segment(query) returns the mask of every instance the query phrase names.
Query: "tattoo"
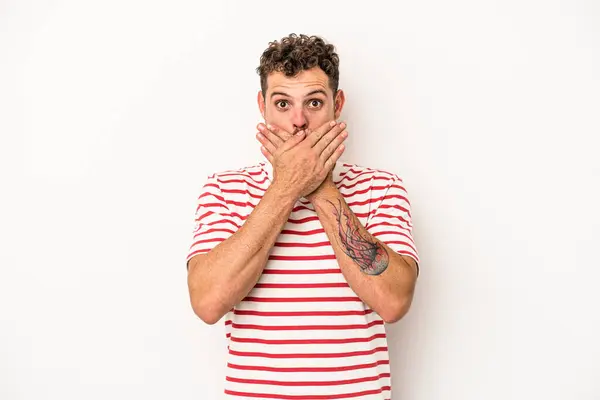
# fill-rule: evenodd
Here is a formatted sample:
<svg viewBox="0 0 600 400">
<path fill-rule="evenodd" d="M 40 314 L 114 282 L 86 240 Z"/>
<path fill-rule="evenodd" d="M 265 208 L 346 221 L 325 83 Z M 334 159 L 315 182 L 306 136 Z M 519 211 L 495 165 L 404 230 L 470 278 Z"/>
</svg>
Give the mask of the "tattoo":
<svg viewBox="0 0 600 400">
<path fill-rule="evenodd" d="M 339 208 L 335 206 L 332 202 L 328 200 L 334 210 L 334 214 L 338 223 L 338 233 L 341 244 L 342 250 L 359 265 L 361 271 L 369 275 L 378 275 L 382 273 L 388 268 L 389 258 L 387 251 L 377 240 L 371 239 L 361 235 L 359 221 L 352 219 L 350 213 L 342 207 L 342 201 L 338 198 Z"/>
</svg>

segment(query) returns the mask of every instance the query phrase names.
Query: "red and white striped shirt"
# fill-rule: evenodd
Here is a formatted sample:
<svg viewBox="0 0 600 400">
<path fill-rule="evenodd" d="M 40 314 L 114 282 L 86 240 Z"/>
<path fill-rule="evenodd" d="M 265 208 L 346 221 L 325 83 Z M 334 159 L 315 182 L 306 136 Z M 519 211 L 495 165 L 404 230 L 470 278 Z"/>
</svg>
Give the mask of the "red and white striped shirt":
<svg viewBox="0 0 600 400">
<path fill-rule="evenodd" d="M 225 316 L 225 324 L 228 346 L 227 374 L 225 385 L 225 398 L 241 400 L 246 399 L 345 399 L 382 400 L 391 398 L 391 379 L 385 326 L 380 316 L 364 304 L 348 284 L 341 272 L 332 247 L 311 203 L 302 197 L 295 205 L 273 248 L 259 281 L 247 296 Z M 351 209 L 369 232 L 397 252 L 419 260 L 412 234 L 410 204 L 402 180 L 396 175 L 385 171 L 337 162 L 333 172 L 334 181 Z M 202 189 L 195 214 L 196 222 L 187 260 L 199 253 L 205 253 L 230 236 L 241 226 L 262 197 L 272 180 L 272 166 L 266 159 L 256 165 L 214 174 L 208 177 Z"/>
</svg>

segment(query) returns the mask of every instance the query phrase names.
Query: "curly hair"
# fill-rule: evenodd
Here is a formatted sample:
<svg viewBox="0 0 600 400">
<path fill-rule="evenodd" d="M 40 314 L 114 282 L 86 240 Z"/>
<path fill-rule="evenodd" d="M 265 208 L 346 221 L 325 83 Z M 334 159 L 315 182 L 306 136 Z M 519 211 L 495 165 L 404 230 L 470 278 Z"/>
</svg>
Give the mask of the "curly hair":
<svg viewBox="0 0 600 400">
<path fill-rule="evenodd" d="M 304 70 L 307 70 L 317 66 L 321 68 L 329 78 L 329 84 L 334 94 L 337 92 L 339 81 L 339 58 L 334 46 L 325 42 L 325 40 L 317 36 L 308 36 L 303 34 L 297 35 L 293 33 L 277 41 L 270 42 L 268 47 L 263 53 L 260 58 L 260 64 L 255 70 L 260 76 L 261 89 L 264 97 L 266 95 L 267 85 L 267 76 L 272 72 L 283 72 L 287 77 L 292 77 Z"/>
</svg>

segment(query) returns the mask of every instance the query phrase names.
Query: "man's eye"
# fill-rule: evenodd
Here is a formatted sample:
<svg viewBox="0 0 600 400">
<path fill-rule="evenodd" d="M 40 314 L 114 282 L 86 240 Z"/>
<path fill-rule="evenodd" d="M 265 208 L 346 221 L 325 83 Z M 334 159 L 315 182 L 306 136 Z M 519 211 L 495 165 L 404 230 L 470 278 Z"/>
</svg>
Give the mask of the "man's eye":
<svg viewBox="0 0 600 400">
<path fill-rule="evenodd" d="M 315 108 L 317 108 L 321 106 L 323 102 L 320 100 L 314 99 L 309 102 L 310 107 Z"/>
<path fill-rule="evenodd" d="M 284 100 L 281 100 L 276 102 L 276 106 L 279 108 L 286 108 L 286 107 L 288 104 L 288 102 Z"/>
</svg>

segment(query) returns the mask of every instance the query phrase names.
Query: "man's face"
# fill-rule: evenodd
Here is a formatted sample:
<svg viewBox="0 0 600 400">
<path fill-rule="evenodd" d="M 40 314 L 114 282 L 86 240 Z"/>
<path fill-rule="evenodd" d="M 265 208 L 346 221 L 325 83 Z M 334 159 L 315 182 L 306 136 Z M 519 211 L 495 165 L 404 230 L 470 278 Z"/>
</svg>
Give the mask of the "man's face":
<svg viewBox="0 0 600 400">
<path fill-rule="evenodd" d="M 327 122 L 339 118 L 344 102 L 344 94 L 340 89 L 335 96 L 329 85 L 329 78 L 318 66 L 311 69 L 303 71 L 294 77 L 289 77 L 280 72 L 273 72 L 267 78 L 267 91 L 263 99 L 262 91 L 258 95 L 258 101 L 260 110 L 267 124 L 275 125 L 292 134 L 303 129 L 315 130 Z"/>
</svg>

